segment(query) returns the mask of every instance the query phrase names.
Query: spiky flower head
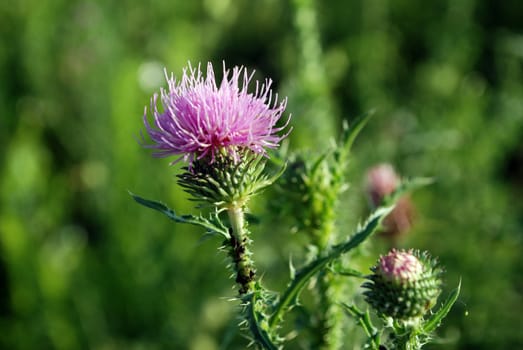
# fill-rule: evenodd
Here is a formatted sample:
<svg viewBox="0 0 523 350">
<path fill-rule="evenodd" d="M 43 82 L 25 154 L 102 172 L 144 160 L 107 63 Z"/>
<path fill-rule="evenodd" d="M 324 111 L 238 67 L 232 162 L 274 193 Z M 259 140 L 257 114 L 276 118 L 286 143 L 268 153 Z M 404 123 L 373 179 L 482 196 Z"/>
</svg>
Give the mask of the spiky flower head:
<svg viewBox="0 0 523 350">
<path fill-rule="evenodd" d="M 372 268 L 373 274 L 367 277 L 369 281 L 364 283 L 362 287 L 366 289 L 364 293 L 366 301 L 382 316 L 391 317 L 397 320 L 407 320 L 421 317 L 434 306 L 441 291 L 441 284 L 440 275 L 442 271 L 437 265 L 435 261 L 429 257 L 427 253 L 411 250 L 400 250 L 392 249 L 387 255 L 381 256 L 376 265 Z"/>
<path fill-rule="evenodd" d="M 255 81 L 254 91 L 249 92 L 249 88 L 254 72 L 248 72 L 244 67 L 235 67 L 230 71 L 223 67 L 223 77 L 220 84 L 216 81 L 212 64 L 208 63 L 205 78 L 199 68 L 193 68 L 190 64 L 184 70 L 181 80 L 166 75 L 169 90 L 161 89 L 160 95 L 162 110 L 158 108 L 158 94 L 153 95 L 150 109 L 154 118 L 153 126 L 149 123 L 146 109 L 144 119 L 146 130 L 154 144 L 145 146 L 156 150 L 153 155 L 158 157 L 179 156 L 173 163 L 182 159 L 188 162 L 190 168 L 195 161 L 203 159 L 211 164 L 219 154 L 226 154 L 237 162 L 243 149 L 247 149 L 257 154 L 266 155 L 266 148 L 276 148 L 286 135 L 278 135 L 286 126 L 276 127 L 286 106 L 286 98 L 278 102 L 278 96 L 271 91 L 272 80 L 268 79 L 263 83 Z"/>
<path fill-rule="evenodd" d="M 216 80 L 212 65 L 208 63 L 205 78 L 199 67 L 195 69 L 190 64 L 184 69 L 181 81 L 167 76 L 168 90 L 162 89 L 160 94 L 162 109 L 158 109 L 158 97 L 156 93 L 151 100 L 151 109 L 154 119 L 153 124 L 149 123 L 146 110 L 144 121 L 147 132 L 154 143 L 145 146 L 156 150 L 153 155 L 159 157 L 178 156 L 173 163 L 184 160 L 188 163 L 184 173 L 178 176 L 178 183 L 196 200 L 207 202 L 222 207 L 241 206 L 245 204 L 250 196 L 272 183 L 276 178 L 262 173 L 267 155 L 267 149 L 276 148 L 289 132 L 281 134 L 288 124 L 290 118 L 281 126 L 277 126 L 286 106 L 286 99 L 278 101 L 278 96 L 271 91 L 272 80 L 266 79 L 264 83 L 254 81 L 254 88 L 248 91 L 254 72 L 248 72 L 244 67 L 234 67 L 231 72 L 223 66 L 223 78 L 219 84 Z"/>
</svg>

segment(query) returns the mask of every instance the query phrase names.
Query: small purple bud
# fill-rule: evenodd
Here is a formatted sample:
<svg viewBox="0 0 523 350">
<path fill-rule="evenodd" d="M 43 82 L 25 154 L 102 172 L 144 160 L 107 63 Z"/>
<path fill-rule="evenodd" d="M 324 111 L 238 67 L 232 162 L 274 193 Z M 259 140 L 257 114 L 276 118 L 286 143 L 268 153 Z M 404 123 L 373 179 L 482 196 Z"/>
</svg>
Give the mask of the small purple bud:
<svg viewBox="0 0 523 350">
<path fill-rule="evenodd" d="M 380 164 L 370 169 L 367 174 L 366 185 L 366 190 L 370 201 L 373 207 L 377 207 L 383 202 L 384 198 L 394 192 L 400 184 L 400 179 L 393 167 L 389 164 Z M 383 228 L 381 232 L 383 236 L 393 240 L 397 239 L 401 235 L 409 231 L 412 225 L 414 217 L 414 210 L 411 202 L 409 196 L 403 196 L 398 200 L 394 209 L 383 221 Z"/>
<path fill-rule="evenodd" d="M 380 164 L 370 169 L 367 174 L 367 191 L 373 206 L 379 206 L 387 195 L 390 195 L 397 187 L 400 183 L 400 180 L 393 168 L 390 164 Z"/>
<path fill-rule="evenodd" d="M 376 270 L 376 273 L 381 275 L 386 280 L 397 283 L 405 283 L 412 282 L 419 278 L 423 271 L 423 266 L 417 257 L 412 254 L 412 250 L 406 251 L 399 251 L 393 248 L 387 255 L 380 257 Z"/>
<path fill-rule="evenodd" d="M 425 314 L 434 306 L 441 291 L 441 281 L 439 277 L 442 271 L 427 254 L 412 250 L 407 251 L 392 249 L 387 255 L 380 257 L 376 265 L 372 268 L 373 274 L 368 277 L 368 281 L 361 286 L 366 289 L 364 293 L 366 301 L 376 310 L 379 315 L 400 320 L 407 320 L 421 317 Z"/>
</svg>

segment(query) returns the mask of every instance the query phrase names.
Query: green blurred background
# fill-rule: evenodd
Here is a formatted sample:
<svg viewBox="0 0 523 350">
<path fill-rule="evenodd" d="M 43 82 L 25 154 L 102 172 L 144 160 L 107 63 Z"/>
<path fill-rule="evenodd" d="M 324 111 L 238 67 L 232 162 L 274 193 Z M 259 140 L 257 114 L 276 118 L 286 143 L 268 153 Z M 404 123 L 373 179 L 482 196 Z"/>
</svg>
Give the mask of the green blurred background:
<svg viewBox="0 0 523 350">
<path fill-rule="evenodd" d="M 349 172 L 351 187 L 340 211 L 342 222 L 355 222 L 366 210 L 363 181 L 366 168 L 387 160 L 403 175 L 434 176 L 437 184 L 415 193 L 416 225 L 401 245 L 430 250 L 447 267 L 445 295 L 462 277 L 463 293 L 439 334 L 451 342 L 438 347 L 444 349 L 523 349 L 523 200 L 523 5 L 520 0 L 443 0 L 439 1 L 375 0 L 334 1 L 290 0 L 149 0 L 3 0 L 0 11 L 0 349 L 192 349 L 245 349 L 246 341 L 233 332 L 235 304 L 226 299 L 234 295 L 224 253 L 217 253 L 218 240 L 199 243 L 200 231 L 168 222 L 165 218 L 134 203 L 126 191 L 164 201 L 181 212 L 194 212 L 193 206 L 175 184 L 169 160 L 154 159 L 139 144 L 143 110 L 153 92 L 164 86 L 163 67 L 178 74 L 188 61 L 240 64 L 257 70 L 257 78 L 272 77 L 280 94 L 288 96 L 293 125 L 290 148 L 318 150 L 339 133 L 341 123 L 373 108 L 378 112 L 358 140 Z M 282 288 L 290 249 L 297 238 L 280 230 L 263 230 L 263 224 L 253 227 L 259 269 L 270 288 Z M 261 199 L 252 206 L 263 213 L 265 202 Z"/>
</svg>

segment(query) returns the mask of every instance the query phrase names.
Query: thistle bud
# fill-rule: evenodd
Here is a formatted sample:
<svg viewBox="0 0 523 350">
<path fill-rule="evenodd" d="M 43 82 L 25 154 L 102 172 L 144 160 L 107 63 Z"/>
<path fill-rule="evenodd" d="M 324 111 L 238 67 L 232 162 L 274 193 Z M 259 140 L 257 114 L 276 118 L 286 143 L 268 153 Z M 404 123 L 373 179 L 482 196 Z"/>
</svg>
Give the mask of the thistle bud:
<svg viewBox="0 0 523 350">
<path fill-rule="evenodd" d="M 376 207 L 382 204 L 384 198 L 396 190 L 400 183 L 400 179 L 393 168 L 390 164 L 380 164 L 370 169 L 367 174 L 366 185 L 366 190 L 372 206 Z M 383 226 L 382 235 L 391 239 L 396 239 L 402 234 L 406 233 L 412 226 L 414 210 L 409 197 L 405 196 L 398 200 L 395 207 L 391 213 L 387 216 L 383 222 Z"/>
<path fill-rule="evenodd" d="M 441 291 L 441 281 L 439 277 L 442 271 L 426 253 L 421 254 L 417 251 L 410 250 L 406 251 L 393 249 L 387 255 L 381 256 L 376 265 L 372 268 L 373 274 L 367 277 L 369 281 L 364 283 L 362 287 L 367 289 L 364 293 L 366 301 L 376 310 L 379 315 L 400 320 L 407 320 L 421 317 L 425 314 L 434 306 Z"/>
<path fill-rule="evenodd" d="M 219 206 L 226 206 L 234 203 L 240 205 L 246 204 L 249 198 L 274 181 L 263 172 L 265 167 L 266 160 L 263 156 L 255 154 L 246 149 L 245 152 L 238 153 L 241 160 L 237 162 L 227 154 L 216 155 L 214 160 L 210 163 L 205 160 L 198 160 L 194 162 L 191 169 L 185 167 L 185 171 L 178 176 L 178 184 L 196 200 L 213 204 Z"/>
<path fill-rule="evenodd" d="M 385 197 L 393 192 L 397 188 L 400 183 L 400 180 L 393 167 L 389 164 L 379 164 L 370 169 L 367 174 L 367 192 L 372 205 L 375 207 L 380 205 Z"/>
</svg>

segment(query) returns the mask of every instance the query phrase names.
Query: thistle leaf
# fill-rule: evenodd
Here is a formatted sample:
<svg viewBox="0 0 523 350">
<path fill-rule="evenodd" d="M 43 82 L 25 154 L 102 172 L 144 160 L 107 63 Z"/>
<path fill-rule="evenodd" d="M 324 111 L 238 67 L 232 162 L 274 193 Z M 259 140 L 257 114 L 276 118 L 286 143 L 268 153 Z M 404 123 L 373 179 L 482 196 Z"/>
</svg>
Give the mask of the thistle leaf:
<svg viewBox="0 0 523 350">
<path fill-rule="evenodd" d="M 370 118 L 374 113 L 374 109 L 357 118 L 350 127 L 347 123 L 344 123 L 343 128 L 343 134 L 342 139 L 345 152 L 349 152 L 356 138 L 361 131 L 364 127 Z"/>
<path fill-rule="evenodd" d="M 246 312 L 248 324 L 250 331 L 254 338 L 253 340 L 267 350 L 277 350 L 281 348 L 274 344 L 268 332 L 261 326 L 262 320 L 265 316 L 257 310 L 257 291 L 252 293 L 244 297 L 244 302 L 246 302 Z"/>
<path fill-rule="evenodd" d="M 206 235 L 222 235 L 225 239 L 230 239 L 230 235 L 227 228 L 221 223 L 217 213 L 211 214 L 209 219 L 205 218 L 201 216 L 185 215 L 180 216 L 176 214 L 176 212 L 160 202 L 143 198 L 131 192 L 128 193 L 130 194 L 136 202 L 144 206 L 158 211 L 162 213 L 172 220 L 179 223 L 184 223 L 202 227 L 206 229 Z"/>
<path fill-rule="evenodd" d="M 461 280 L 460 280 L 456 289 L 453 290 L 446 301 L 436 313 L 429 319 L 424 323 L 423 328 L 423 332 L 429 334 L 435 330 L 440 325 L 442 320 L 446 317 L 452 307 L 457 300 L 460 293 L 461 285 Z"/>
<path fill-rule="evenodd" d="M 294 266 L 292 261 L 292 257 L 290 257 L 289 260 L 289 271 L 291 280 L 295 278 L 296 274 L 296 270 L 295 266 Z"/>
<path fill-rule="evenodd" d="M 393 206 L 388 207 L 380 207 L 373 213 L 370 216 L 366 223 L 346 242 L 336 246 L 332 249 L 328 255 L 318 258 L 296 272 L 295 278 L 291 280 L 290 284 L 282 297 L 275 306 L 275 310 L 270 319 L 269 324 L 271 328 L 277 325 L 283 314 L 297 299 L 303 288 L 314 275 L 328 264 L 359 245 L 378 228 L 381 221 L 393 208 Z"/>
<path fill-rule="evenodd" d="M 365 312 L 361 311 L 357 306 L 344 303 L 341 303 L 345 310 L 347 314 L 353 317 L 363 329 L 369 339 L 369 343 L 373 350 L 378 350 L 380 345 L 380 334 L 377 329 L 372 323 L 368 310 Z"/>
<path fill-rule="evenodd" d="M 385 204 L 395 202 L 402 196 L 407 193 L 417 189 L 423 187 L 433 184 L 435 182 L 433 178 L 425 177 L 418 177 L 412 178 L 403 179 L 397 189 L 384 199 Z"/>
<path fill-rule="evenodd" d="M 340 266 L 334 266 L 330 268 L 331 271 L 336 274 L 342 276 L 349 277 L 366 278 L 367 276 L 368 275 L 354 269 L 348 268 L 344 268 Z"/>
</svg>

